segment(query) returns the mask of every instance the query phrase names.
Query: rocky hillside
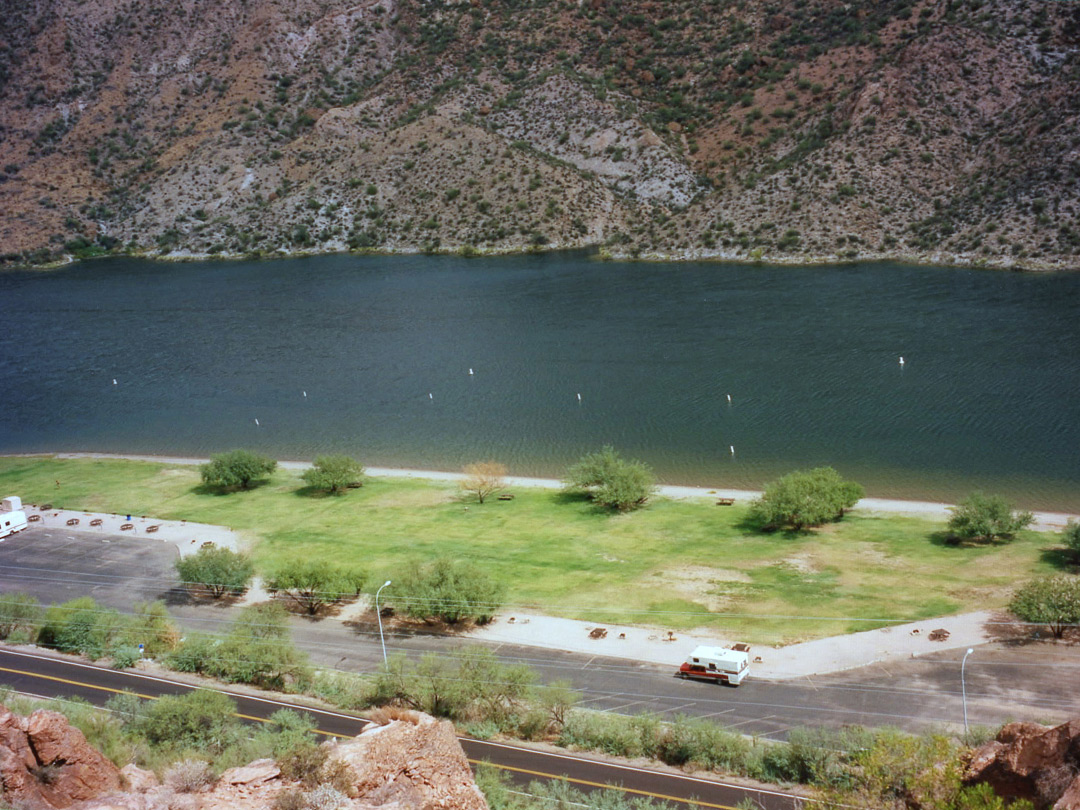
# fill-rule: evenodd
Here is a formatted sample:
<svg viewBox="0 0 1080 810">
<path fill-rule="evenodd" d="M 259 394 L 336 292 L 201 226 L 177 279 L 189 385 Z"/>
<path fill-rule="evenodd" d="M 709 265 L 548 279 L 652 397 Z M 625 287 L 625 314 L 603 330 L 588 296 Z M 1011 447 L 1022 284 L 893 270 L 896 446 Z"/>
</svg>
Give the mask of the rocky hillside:
<svg viewBox="0 0 1080 810">
<path fill-rule="evenodd" d="M 358 250 L 475 252 L 598 246 L 613 255 L 766 259 L 797 262 L 839 258 L 893 257 L 1025 267 L 1080 267 L 1080 4 L 1070 0 L 242 0 L 7 0 L 0 49 L 0 252 L 7 263 L 124 250 L 171 256 Z"/>
<path fill-rule="evenodd" d="M 321 810 L 328 807 L 337 810 L 427 810 L 431 808 L 487 810 L 487 803 L 475 781 L 452 725 L 423 714 L 399 710 L 385 725 L 371 725 L 353 740 L 323 743 L 328 756 L 320 774 L 305 774 L 315 787 L 283 778 L 280 767 L 271 759 L 257 760 L 244 767 L 230 768 L 216 779 L 205 761 L 187 760 L 167 768 L 161 782 L 153 772 L 129 764 L 120 769 L 87 743 L 85 736 L 58 712 L 39 710 L 24 718 L 0 708 L 0 802 L 7 806 L 37 810 L 72 807 L 81 810 L 287 810 Z"/>
</svg>

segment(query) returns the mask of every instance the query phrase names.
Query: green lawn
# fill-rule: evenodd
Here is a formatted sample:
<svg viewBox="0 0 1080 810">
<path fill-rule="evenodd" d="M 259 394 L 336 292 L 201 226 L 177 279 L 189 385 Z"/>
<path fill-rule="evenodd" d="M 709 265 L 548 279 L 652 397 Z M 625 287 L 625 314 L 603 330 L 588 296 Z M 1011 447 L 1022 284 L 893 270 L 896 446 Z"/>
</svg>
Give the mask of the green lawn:
<svg viewBox="0 0 1080 810">
<path fill-rule="evenodd" d="M 447 555 L 474 560 L 508 584 L 510 606 L 599 622 L 637 624 L 676 629 L 708 627 L 723 635 L 760 643 L 789 642 L 880 626 L 888 619 L 918 620 L 955 612 L 1003 606 L 1014 584 L 1030 575 L 1055 571 L 1057 536 L 1023 531 L 1012 544 L 959 548 L 940 542 L 941 523 L 896 516 L 848 516 L 843 522 L 803 535 L 759 534 L 742 524 L 746 508 L 658 499 L 641 511 L 616 516 L 554 491 L 517 488 L 514 501 L 468 502 L 453 484 L 402 479 L 369 479 L 363 488 L 335 497 L 311 495 L 295 473 L 279 470 L 268 484 L 251 491 L 222 494 L 204 491 L 194 467 L 132 462 L 0 457 L 0 492 L 68 508 L 137 514 L 226 525 L 243 532 L 262 571 L 292 556 L 323 556 L 366 567 L 375 583 L 394 576 L 412 561 Z"/>
</svg>

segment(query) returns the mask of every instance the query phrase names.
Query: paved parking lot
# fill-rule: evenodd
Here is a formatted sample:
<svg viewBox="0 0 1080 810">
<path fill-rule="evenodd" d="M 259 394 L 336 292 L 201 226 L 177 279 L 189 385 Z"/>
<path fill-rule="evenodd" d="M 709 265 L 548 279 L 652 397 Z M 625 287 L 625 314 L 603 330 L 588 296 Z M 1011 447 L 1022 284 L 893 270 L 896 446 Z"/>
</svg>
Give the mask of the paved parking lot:
<svg viewBox="0 0 1080 810">
<path fill-rule="evenodd" d="M 146 536 L 138 537 L 56 528 L 32 527 L 0 542 L 0 591 L 25 591 L 35 594 L 43 603 L 60 602 L 81 596 L 91 596 L 103 603 L 118 607 L 140 601 L 162 599 L 169 601 L 171 592 L 177 584 L 173 566 L 178 554 L 176 544 Z"/>
</svg>

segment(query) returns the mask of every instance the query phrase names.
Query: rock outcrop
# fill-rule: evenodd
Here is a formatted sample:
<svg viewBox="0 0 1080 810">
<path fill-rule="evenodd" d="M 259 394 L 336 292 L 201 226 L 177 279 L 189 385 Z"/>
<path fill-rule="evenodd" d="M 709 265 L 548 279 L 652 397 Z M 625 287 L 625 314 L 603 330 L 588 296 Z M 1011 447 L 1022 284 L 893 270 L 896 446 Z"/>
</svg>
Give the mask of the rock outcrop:
<svg viewBox="0 0 1080 810">
<path fill-rule="evenodd" d="M 28 807 L 65 808 L 77 802 L 117 790 L 121 783 L 119 769 L 99 752 L 88 744 L 82 732 L 70 725 L 61 713 L 39 710 L 26 717 L 20 717 L 0 706 L 0 783 L 6 802 L 16 802 Z"/>
<path fill-rule="evenodd" d="M 417 713 L 399 711 L 397 719 L 385 725 L 373 725 L 352 741 L 325 744 L 328 764 L 344 771 L 348 782 L 335 779 L 336 788 L 323 784 L 311 791 L 282 778 L 274 760 L 264 759 L 225 771 L 214 786 L 186 794 L 161 783 L 153 773 L 130 764 L 120 770 L 86 742 L 84 735 L 57 712 L 39 711 L 23 718 L 0 706 L 0 787 L 5 804 L 35 810 L 62 808 L 85 810 L 269 810 L 279 804 L 282 793 L 293 792 L 299 801 L 326 807 L 329 795 L 339 810 L 488 810 L 486 802 L 473 780 L 470 768 L 450 723 Z"/>
<path fill-rule="evenodd" d="M 1002 797 L 1029 799 L 1040 810 L 1080 810 L 1080 718 L 1054 727 L 1026 722 L 1011 723 L 1003 727 L 996 739 L 975 750 L 965 774 L 965 784 L 987 783 Z"/>
<path fill-rule="evenodd" d="M 373 805 L 428 810 L 451 807 L 455 810 L 487 810 L 486 800 L 475 784 L 467 761 L 450 723 L 415 712 L 381 726 L 371 726 L 353 740 L 335 746 L 330 753 L 330 762 L 339 761 L 346 765 L 360 798 Z"/>
</svg>

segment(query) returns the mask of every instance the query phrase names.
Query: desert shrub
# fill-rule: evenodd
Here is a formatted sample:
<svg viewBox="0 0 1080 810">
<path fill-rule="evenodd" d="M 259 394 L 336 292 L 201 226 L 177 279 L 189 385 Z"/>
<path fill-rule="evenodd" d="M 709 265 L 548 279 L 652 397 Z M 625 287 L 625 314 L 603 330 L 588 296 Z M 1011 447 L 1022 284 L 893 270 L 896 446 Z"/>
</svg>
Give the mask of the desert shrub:
<svg viewBox="0 0 1080 810">
<path fill-rule="evenodd" d="M 528 666 L 502 663 L 489 649 L 470 648 L 457 657 L 428 654 L 415 663 L 408 662 L 403 656 L 393 656 L 376 678 L 371 702 L 377 705 L 393 704 L 460 721 L 491 721 L 507 732 L 514 726 L 517 713 L 529 706 L 535 674 Z"/>
<path fill-rule="evenodd" d="M 770 781 L 837 787 L 846 782 L 846 777 L 841 766 L 838 741 L 828 732 L 794 728 L 789 734 L 787 744 L 770 745 L 763 750 L 759 760 L 762 777 Z"/>
<path fill-rule="evenodd" d="M 252 684 L 260 687 L 280 690 L 287 685 L 306 684 L 310 679 L 310 671 L 305 654 L 297 650 L 291 639 L 287 622 L 287 613 L 280 605 L 269 603 L 245 607 L 233 622 L 230 630 L 224 638 L 194 634 L 167 657 L 169 666 L 179 671 L 197 672 L 228 681 Z"/>
<path fill-rule="evenodd" d="M 133 725 L 152 745 L 183 750 L 191 749 L 209 752 L 220 752 L 236 740 L 242 732 L 239 722 L 235 715 L 236 705 L 230 698 L 219 692 L 200 689 L 180 695 L 166 695 L 142 705 Z"/>
<path fill-rule="evenodd" d="M 7 639 L 18 630 L 30 631 L 36 633 L 44 614 L 44 610 L 36 597 L 25 593 L 14 592 L 0 594 L 0 639 Z"/>
<path fill-rule="evenodd" d="M 319 783 L 321 771 L 326 762 L 327 756 L 326 751 L 313 742 L 307 742 L 295 746 L 279 755 L 278 763 L 281 770 L 282 777 L 288 780 L 298 781 L 308 787 L 312 787 Z"/>
<path fill-rule="evenodd" d="M 643 741 L 640 724 L 637 728 L 633 721 L 639 718 L 628 718 L 623 716 L 588 712 L 573 712 L 568 717 L 559 735 L 558 744 L 565 747 L 601 751 L 615 756 L 632 757 L 646 756 L 653 743 Z"/>
<path fill-rule="evenodd" d="M 298 789 L 289 789 L 278 794 L 273 803 L 273 810 L 306 810 L 306 800 L 303 792 Z"/>
<path fill-rule="evenodd" d="M 743 736 L 729 732 L 717 725 L 697 718 L 678 717 L 659 728 L 656 756 L 665 763 L 679 766 L 691 763 L 702 768 L 741 772 L 745 770 L 750 748 Z"/>
<path fill-rule="evenodd" d="M 126 669 L 134 666 L 141 658 L 140 652 L 137 647 L 125 646 L 121 646 L 113 649 L 111 653 L 112 667 L 119 670 Z"/>
<path fill-rule="evenodd" d="M 320 784 L 305 795 L 305 807 L 309 810 L 336 810 L 348 802 L 348 796 L 329 784 Z"/>
<path fill-rule="evenodd" d="M 321 669 L 314 672 L 309 689 L 310 693 L 327 701 L 332 704 L 341 708 L 357 710 L 371 706 L 374 687 L 370 678 L 350 673 Z"/>
<path fill-rule="evenodd" d="M 159 600 L 150 603 L 144 602 L 135 603 L 132 614 L 124 624 L 121 634 L 120 642 L 135 647 L 143 643 L 145 654 L 152 656 L 167 653 L 177 646 L 181 634 L 169 615 L 165 603 Z"/>
<path fill-rule="evenodd" d="M 43 646 L 52 647 L 66 653 L 82 653 L 93 659 L 100 658 L 107 653 L 122 628 L 122 618 L 117 611 L 102 607 L 89 597 L 81 597 L 47 609 L 38 640 Z"/>
<path fill-rule="evenodd" d="M 212 770 L 207 762 L 197 759 L 185 759 L 170 766 L 163 775 L 163 783 L 168 787 L 180 793 L 190 793 L 197 792 L 215 782 Z"/>
</svg>

